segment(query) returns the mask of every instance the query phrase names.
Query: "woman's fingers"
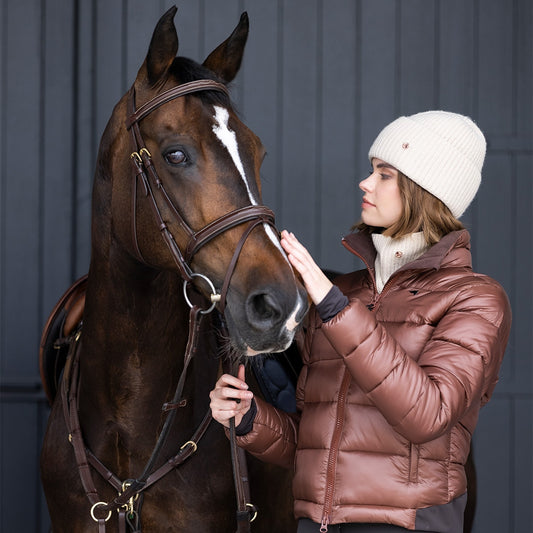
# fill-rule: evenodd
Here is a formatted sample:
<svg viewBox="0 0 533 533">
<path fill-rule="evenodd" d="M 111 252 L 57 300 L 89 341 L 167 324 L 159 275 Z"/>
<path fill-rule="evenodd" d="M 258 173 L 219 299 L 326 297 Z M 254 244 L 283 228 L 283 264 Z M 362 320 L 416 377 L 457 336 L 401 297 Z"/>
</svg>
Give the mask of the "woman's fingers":
<svg viewBox="0 0 533 533">
<path fill-rule="evenodd" d="M 291 260 L 296 262 L 304 271 L 307 270 L 311 272 L 320 270 L 306 248 L 301 244 L 293 234 L 284 230 L 282 233 L 282 238 L 281 243 L 287 253 L 291 256 Z"/>
<path fill-rule="evenodd" d="M 248 386 L 244 380 L 245 376 L 244 365 L 240 365 L 237 377 L 227 374 L 220 377 L 210 395 L 210 406 L 213 418 L 225 426 L 229 428 L 229 420 L 234 417 L 236 425 L 239 425 L 242 418 L 250 408 L 253 393 L 248 390 Z"/>
<path fill-rule="evenodd" d="M 317 304 L 327 295 L 332 286 L 331 282 L 318 266 L 307 250 L 297 239 L 293 234 L 284 230 L 281 234 L 282 238 L 280 242 L 288 255 L 289 260 L 293 266 L 301 275 L 308 293 L 314 303 Z"/>
</svg>

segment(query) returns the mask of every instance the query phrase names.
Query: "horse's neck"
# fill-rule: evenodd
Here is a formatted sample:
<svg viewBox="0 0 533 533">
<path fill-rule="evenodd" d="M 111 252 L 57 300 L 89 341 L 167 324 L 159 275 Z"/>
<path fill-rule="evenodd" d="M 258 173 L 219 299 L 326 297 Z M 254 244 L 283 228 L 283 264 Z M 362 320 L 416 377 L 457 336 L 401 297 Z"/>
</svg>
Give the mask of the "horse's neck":
<svg viewBox="0 0 533 533">
<path fill-rule="evenodd" d="M 142 268 L 126 267 L 99 259 L 90 269 L 82 340 L 81 377 L 80 389 L 83 394 L 79 404 L 83 406 L 85 395 L 93 410 L 107 410 L 112 418 L 129 418 L 133 409 L 138 413 L 144 409 L 151 410 L 161 406 L 171 394 L 183 365 L 183 354 L 187 338 L 188 318 L 188 309 L 179 292 L 180 284 L 178 277 L 166 272 L 154 273 Z"/>
</svg>

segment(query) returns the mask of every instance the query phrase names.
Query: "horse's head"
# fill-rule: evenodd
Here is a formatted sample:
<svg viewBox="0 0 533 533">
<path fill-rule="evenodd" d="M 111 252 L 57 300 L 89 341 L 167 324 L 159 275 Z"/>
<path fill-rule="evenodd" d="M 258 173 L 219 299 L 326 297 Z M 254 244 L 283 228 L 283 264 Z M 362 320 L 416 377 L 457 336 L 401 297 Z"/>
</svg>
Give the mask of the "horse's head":
<svg viewBox="0 0 533 533">
<path fill-rule="evenodd" d="M 308 305 L 304 289 L 297 279 L 281 247 L 266 210 L 261 205 L 260 169 L 265 151 L 258 137 L 242 123 L 233 109 L 225 87 L 238 73 L 248 32 L 248 17 L 244 13 L 230 37 L 214 50 L 201 65 L 184 57 L 177 57 L 178 39 L 173 20 L 176 11 L 173 7 L 161 18 L 154 31 L 146 59 L 139 71 L 132 90 L 117 106 L 103 139 L 99 164 L 100 170 L 112 192 L 110 229 L 116 242 L 135 261 L 156 270 L 174 270 L 183 273 L 180 256 L 185 258 L 185 271 L 201 274 L 210 280 L 223 299 L 218 304 L 224 311 L 233 347 L 240 354 L 253 355 L 257 353 L 281 351 L 289 345 Z M 214 80 L 208 89 L 153 102 L 155 98 L 195 80 Z M 191 280 L 208 298 L 213 291 L 204 279 L 196 276 Z M 202 230 L 214 223 L 217 228 L 208 238 Z M 234 222 L 224 225 L 228 213 Z M 102 161 L 111 160 L 109 168 Z"/>
</svg>

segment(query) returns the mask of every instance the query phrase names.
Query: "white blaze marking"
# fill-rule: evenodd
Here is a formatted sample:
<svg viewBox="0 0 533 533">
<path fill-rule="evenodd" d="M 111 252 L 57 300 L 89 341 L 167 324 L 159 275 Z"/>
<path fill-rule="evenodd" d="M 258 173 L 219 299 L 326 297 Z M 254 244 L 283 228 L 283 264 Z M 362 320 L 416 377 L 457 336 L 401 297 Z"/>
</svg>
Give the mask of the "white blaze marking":
<svg viewBox="0 0 533 533">
<path fill-rule="evenodd" d="M 228 123 L 229 119 L 229 114 L 227 109 L 219 106 L 214 106 L 215 112 L 215 123 L 212 128 L 215 135 L 227 149 L 245 185 L 251 205 L 258 205 L 257 201 L 254 197 L 248 182 L 239 153 L 238 145 L 235 132 L 229 129 Z M 270 225 L 265 223 L 264 226 L 266 232 L 270 239 L 280 251 L 285 259 L 288 261 L 287 257 Z"/>
<path fill-rule="evenodd" d="M 218 106 L 214 106 L 215 112 L 215 124 L 212 129 L 215 134 L 229 152 L 236 167 L 239 172 L 244 183 L 251 203 L 256 206 L 258 202 L 254 198 L 245 175 L 244 169 L 240 157 L 235 132 L 229 129 L 228 125 L 229 115 L 227 109 Z"/>
<path fill-rule="evenodd" d="M 238 145 L 235 132 L 229 129 L 228 123 L 229 119 L 229 114 L 227 109 L 219 106 L 214 106 L 215 112 L 214 120 L 215 120 L 212 130 L 216 136 L 228 151 L 245 185 L 249 200 L 252 205 L 259 205 L 253 194 L 249 185 L 239 153 Z M 290 263 L 275 233 L 269 224 L 264 223 L 263 225 L 266 233 L 270 239 L 288 263 Z M 299 297 L 296 303 L 295 309 L 289 318 L 286 326 L 288 330 L 292 332 L 297 325 L 295 318 L 302 304 Z"/>
</svg>

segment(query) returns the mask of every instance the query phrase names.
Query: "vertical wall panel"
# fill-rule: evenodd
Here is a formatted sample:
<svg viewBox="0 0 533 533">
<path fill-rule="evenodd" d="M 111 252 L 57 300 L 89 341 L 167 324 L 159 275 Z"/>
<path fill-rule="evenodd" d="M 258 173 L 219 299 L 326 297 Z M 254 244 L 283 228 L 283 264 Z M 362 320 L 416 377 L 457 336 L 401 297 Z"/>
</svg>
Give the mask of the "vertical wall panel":
<svg viewBox="0 0 533 533">
<path fill-rule="evenodd" d="M 155 26 L 155 22 L 162 13 L 172 5 L 177 4 L 178 10 L 175 20 L 179 39 L 179 55 L 191 58 L 201 63 L 204 59 L 204 31 L 203 24 L 204 20 L 205 0 L 199 0 L 198 2 L 178 3 L 167 1 L 164 10 L 154 17 L 154 23 L 148 24 L 151 32 Z M 144 44 L 147 51 L 148 41 Z"/>
<path fill-rule="evenodd" d="M 533 401 L 530 393 L 529 398 L 525 395 L 516 397 L 514 405 L 514 413 L 515 417 L 513 426 L 515 447 L 510 450 L 511 461 L 510 470 L 513 474 L 514 484 L 509 494 L 501 493 L 502 498 L 511 497 L 512 515 L 508 530 L 519 533 L 533 530 L 533 507 L 531 503 L 533 499 L 533 432 L 530 427 L 533 419 Z M 530 363 L 529 367 L 530 371 L 527 375 L 532 376 L 531 367 L 531 358 L 529 358 Z M 529 431 L 527 430 L 529 420 Z"/>
<path fill-rule="evenodd" d="M 76 1 L 76 64 L 75 73 L 76 79 L 73 91 L 75 100 L 75 143 L 74 147 L 76 158 L 74 188 L 76 212 L 73 222 L 75 233 L 73 269 L 75 278 L 87 273 L 90 257 L 90 215 L 92 183 L 99 137 L 97 130 L 97 106 L 96 89 L 97 77 L 95 71 L 98 59 L 95 54 L 95 47 L 96 9 L 95 0 Z"/>
<path fill-rule="evenodd" d="M 39 273 L 40 179 L 43 153 L 41 148 L 42 124 L 41 92 L 42 60 L 41 49 L 42 31 L 40 2 L 27 0 L 23 2 L 9 3 L 7 10 L 7 37 L 8 41 L 5 71 L 5 131 L 10 133 L 5 139 L 4 165 L 5 183 L 2 211 L 2 222 L 4 234 L 4 252 L 2 268 L 6 281 L 3 287 L 2 304 L 2 373 L 5 378 L 28 378 L 35 373 L 35 361 L 28 357 L 20 357 L 21 352 L 28 355 L 38 342 L 39 310 L 35 303 L 35 297 L 39 291 Z"/>
<path fill-rule="evenodd" d="M 438 45 L 438 80 L 436 100 L 436 107 L 440 109 L 451 109 L 472 116 L 472 103 L 474 91 L 474 60 L 475 46 L 473 30 L 474 26 L 472 2 L 466 2 L 462 0 L 446 0 L 437 2 L 439 8 Z M 452 34 L 454 39 L 449 39 Z"/>
<path fill-rule="evenodd" d="M 318 208 L 316 214 L 320 236 L 315 258 L 323 267 L 342 272 L 352 270 L 354 261 L 352 255 L 344 250 L 340 242 L 341 236 L 348 233 L 350 228 L 359 217 L 360 207 L 356 161 L 358 154 L 356 150 L 356 121 L 359 57 L 359 25 L 357 4 L 350 0 L 336 0 L 323 3 L 321 15 L 321 49 L 318 55 L 321 63 L 320 87 L 321 113 L 319 119 L 319 127 L 316 150 L 319 161 Z M 342 27 L 352 28 L 352 31 L 338 32 Z"/>
<path fill-rule="evenodd" d="M 10 402 L 0 406 L 0 415 L 2 422 L 2 429 L 0 445 L 1 454 L 0 459 L 2 466 L 2 475 L 0 479 L 0 495 L 1 501 L 0 530 L 7 532 L 38 532 L 40 527 L 39 519 L 40 517 L 38 501 L 33 498 L 35 484 L 31 481 L 38 478 L 38 456 L 37 451 L 39 421 L 37 417 L 38 412 L 37 405 L 29 403 L 15 402 Z"/>
<path fill-rule="evenodd" d="M 495 396 L 491 401 L 481 412 L 477 428 L 474 434 L 474 456 L 477 473 L 477 497 L 478 505 L 473 528 L 476 533 L 513 531 L 508 527 L 511 522 L 513 499 L 512 449 L 514 436 L 512 423 L 513 419 L 512 404 L 509 399 Z"/>
<path fill-rule="evenodd" d="M 399 94 L 399 104 L 401 114 L 410 114 L 435 108 L 436 77 L 434 72 L 438 67 L 438 56 L 436 52 L 436 31 L 438 27 L 435 23 L 435 2 L 424 0 L 412 0 L 408 2 L 399 2 L 400 15 L 397 30 L 400 35 L 400 55 L 397 66 L 400 81 Z"/>
<path fill-rule="evenodd" d="M 513 285 L 513 305 L 514 322 L 511 339 L 511 348 L 515 363 L 513 369 L 513 378 L 517 393 L 531 393 L 533 378 L 533 250 L 533 155 L 517 155 L 515 169 L 516 175 L 515 202 L 515 216 L 511 230 L 515 236 L 512 261 Z"/>
<path fill-rule="evenodd" d="M 478 14 L 479 18 L 479 56 L 478 60 L 479 108 L 479 116 L 483 116 L 487 134 L 511 134 L 513 125 L 513 101 L 516 79 L 513 70 L 514 65 L 513 56 L 513 37 L 514 33 L 513 20 L 513 2 L 505 2 L 501 0 L 481 0 L 479 4 Z M 501 111 L 496 113 L 495 108 Z"/>
<path fill-rule="evenodd" d="M 361 48 L 361 60 L 359 87 L 359 140 L 357 169 L 360 179 L 366 177 L 370 168 L 367 156 L 371 143 L 382 128 L 391 120 L 397 116 L 396 98 L 399 88 L 397 83 L 396 64 L 396 51 L 398 39 L 396 20 L 398 3 L 387 0 L 362 0 L 361 5 L 361 36 L 359 40 Z"/>
<path fill-rule="evenodd" d="M 317 115 L 321 112 L 317 105 L 317 91 L 319 60 L 317 56 L 318 28 L 318 0 L 296 0 L 289 2 L 285 2 L 283 8 L 283 50 L 282 63 L 283 91 L 281 103 L 282 121 L 278 134 L 282 136 L 282 143 L 278 145 L 280 150 L 276 157 L 280 158 L 282 171 L 282 202 L 278 209 L 284 226 L 299 236 L 307 246 L 316 249 L 318 239 L 316 210 L 317 190 L 317 159 L 316 155 Z"/>
<path fill-rule="evenodd" d="M 510 155 L 492 155 L 488 153 L 483 174 L 483 182 L 478 194 L 474 225 L 477 229 L 476 234 L 476 239 L 473 243 L 473 257 L 474 269 L 490 276 L 499 281 L 507 291 L 512 305 L 513 301 L 513 258 L 514 254 L 513 223 L 515 195 L 513 173 Z M 501 373 L 505 378 L 505 385 L 512 386 L 516 367 L 515 354 L 509 349 L 502 365 Z"/>
<path fill-rule="evenodd" d="M 96 123 L 96 133 L 99 139 L 105 128 L 114 106 L 125 90 L 124 83 L 123 56 L 125 52 L 123 44 L 124 34 L 124 14 L 121 2 L 110 2 L 106 0 L 96 0 L 96 16 L 95 23 L 94 48 L 96 59 L 94 66 L 95 95 Z"/>
<path fill-rule="evenodd" d="M 125 60 L 124 76 L 123 83 L 120 89 L 121 94 L 125 93 L 132 84 L 136 77 L 138 71 L 146 56 L 153 31 L 158 20 L 167 8 L 166 6 L 160 6 L 161 2 L 147 2 L 140 0 L 134 0 L 126 3 L 126 13 L 121 13 L 125 20 L 125 24 L 123 37 Z M 189 11 L 194 12 L 193 8 L 192 9 L 180 10 L 175 18 L 176 24 L 181 17 L 181 11 Z"/>
<path fill-rule="evenodd" d="M 73 189 L 72 174 L 74 170 L 73 135 L 73 85 L 74 81 L 73 64 L 75 51 L 74 42 L 74 13 L 73 4 L 66 5 L 62 0 L 51 0 L 46 3 L 46 12 L 44 16 L 43 67 L 43 129 L 41 145 L 43 150 L 42 165 L 39 174 L 41 181 L 41 206 L 42 220 L 40 225 L 41 237 L 41 278 L 40 283 L 43 292 L 40 313 L 40 320 L 44 321 L 54 303 L 72 280 L 72 268 L 71 259 L 73 240 L 72 229 L 73 205 L 72 199 Z"/>
<path fill-rule="evenodd" d="M 514 45 L 512 57 L 515 70 L 513 74 L 516 81 L 516 92 L 513 99 L 513 110 L 516 133 L 531 140 L 533 136 L 533 122 L 531 118 L 533 114 L 533 42 L 531 35 L 533 24 L 533 2 L 526 0 L 514 0 L 513 6 L 514 28 L 513 26 Z M 527 148 L 531 151 L 533 142 L 528 142 Z"/>
<path fill-rule="evenodd" d="M 8 308 L 8 304 L 5 298 L 5 289 L 8 282 L 6 274 L 6 220 L 5 211 L 7 188 L 6 146 L 7 130 L 6 118 L 8 105 L 6 96 L 7 84 L 7 69 L 8 41 L 9 43 L 7 4 L 3 2 L 0 5 L 0 174 L 0 291 L 0 378 L 5 373 L 4 364 L 5 350 L 6 346 L 3 340 L 5 337 L 5 318 Z"/>
<path fill-rule="evenodd" d="M 280 14 L 279 2 L 265 2 L 261 0 L 254 0 L 245 2 L 244 9 L 249 13 L 250 23 L 250 32 L 243 62 L 241 78 L 242 92 L 241 118 L 261 139 L 267 153 L 261 169 L 262 192 L 263 202 L 276 212 L 281 204 L 282 180 L 279 164 L 279 156 L 280 103 L 279 96 L 281 92 L 282 79 L 278 67 L 278 60 L 282 42 L 280 29 L 278 25 Z M 278 215 L 277 223 L 282 225 L 283 221 Z"/>
<path fill-rule="evenodd" d="M 489 153 L 486 158 L 486 162 L 483 174 L 483 182 L 478 193 L 478 204 L 475 223 L 478 227 L 477 238 L 474 250 L 474 268 L 496 279 L 508 289 L 512 288 L 512 276 L 513 244 L 512 240 L 514 208 L 514 183 L 511 159 L 508 155 L 493 155 Z M 494 246 L 497 241 L 498 247 Z"/>
<path fill-rule="evenodd" d="M 241 8 L 239 0 L 227 0 L 224 2 L 219 2 L 215 0 L 206 0 L 204 16 L 204 37 L 203 50 L 200 50 L 200 56 L 193 58 L 201 64 L 210 53 L 231 34 L 238 22 L 241 14 Z M 242 86 L 236 81 L 240 79 L 240 72 L 235 81 L 235 86 L 232 90 L 232 100 L 240 105 L 242 98 Z"/>
</svg>

